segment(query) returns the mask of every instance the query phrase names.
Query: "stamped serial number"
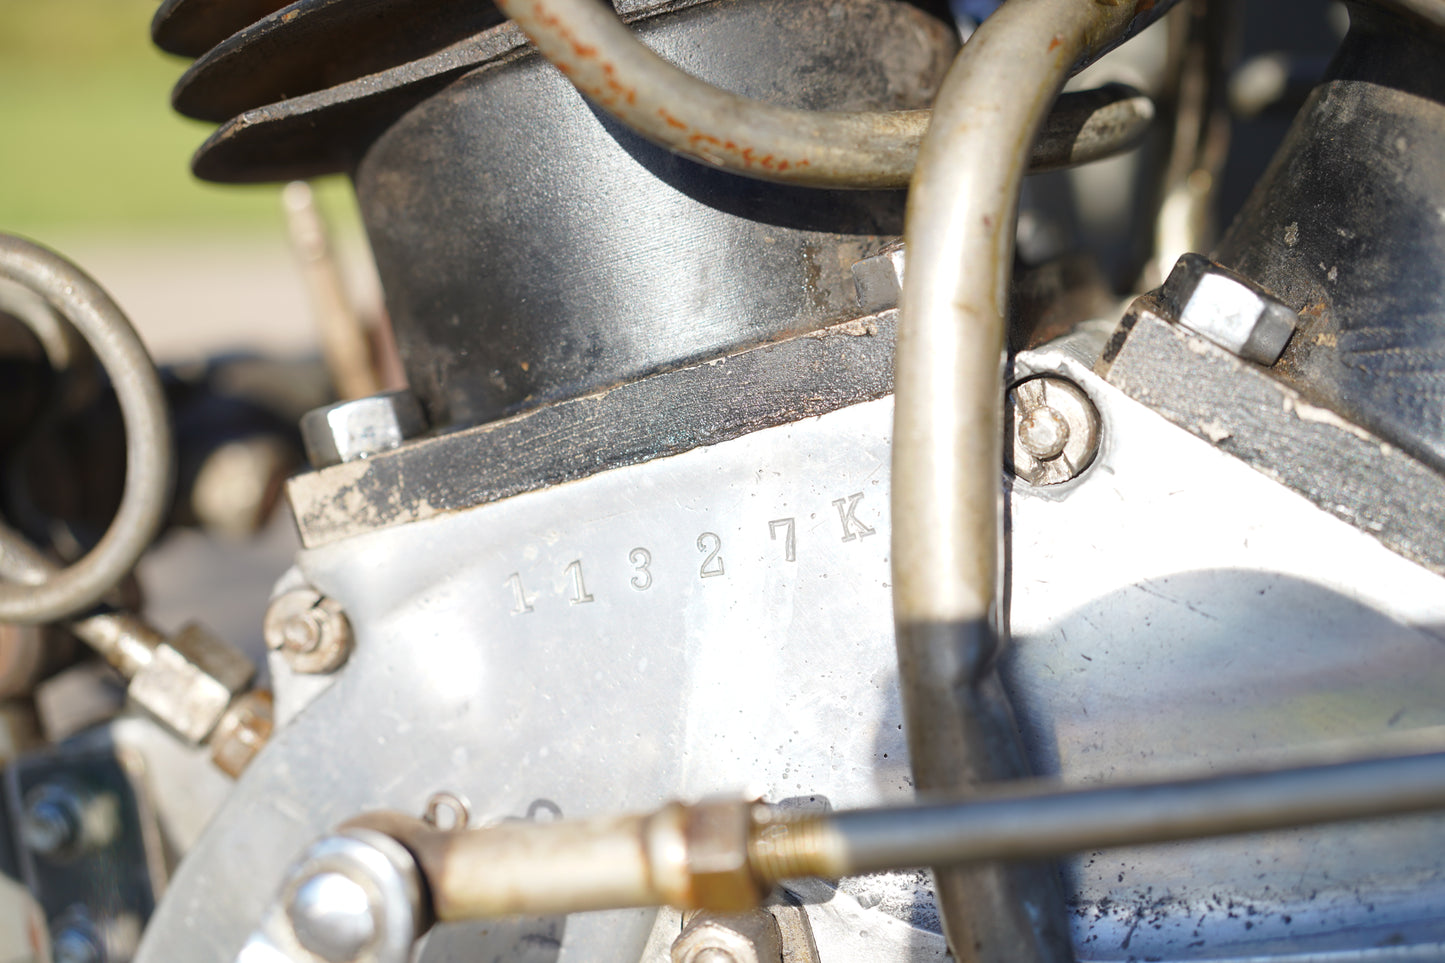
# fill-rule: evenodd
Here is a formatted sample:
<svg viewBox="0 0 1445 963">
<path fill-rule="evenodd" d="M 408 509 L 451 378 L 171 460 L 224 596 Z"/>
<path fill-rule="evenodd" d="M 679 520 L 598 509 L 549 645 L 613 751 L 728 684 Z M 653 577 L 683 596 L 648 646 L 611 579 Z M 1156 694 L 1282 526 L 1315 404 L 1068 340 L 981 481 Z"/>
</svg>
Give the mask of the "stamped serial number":
<svg viewBox="0 0 1445 963">
<path fill-rule="evenodd" d="M 693 540 L 697 553 L 696 579 L 703 580 L 725 578 L 729 572 L 723 537 L 716 532 L 703 531 Z M 838 523 L 838 537 L 844 543 L 860 541 L 878 532 L 858 515 L 866 496 L 861 491 L 831 501 Z M 799 555 L 798 523 L 796 515 L 770 520 L 766 523 L 767 541 L 774 543 L 782 562 L 797 563 Z M 627 583 L 634 592 L 645 593 L 654 588 L 653 553 L 647 546 L 638 545 L 617 560 L 630 568 Z M 597 602 L 596 590 L 590 588 L 581 557 L 570 561 L 562 571 L 564 588 L 562 595 L 569 606 L 585 605 Z M 534 613 L 540 596 L 529 589 L 530 572 L 526 579 L 521 570 L 510 574 L 503 584 L 510 594 L 511 615 L 518 616 Z"/>
</svg>

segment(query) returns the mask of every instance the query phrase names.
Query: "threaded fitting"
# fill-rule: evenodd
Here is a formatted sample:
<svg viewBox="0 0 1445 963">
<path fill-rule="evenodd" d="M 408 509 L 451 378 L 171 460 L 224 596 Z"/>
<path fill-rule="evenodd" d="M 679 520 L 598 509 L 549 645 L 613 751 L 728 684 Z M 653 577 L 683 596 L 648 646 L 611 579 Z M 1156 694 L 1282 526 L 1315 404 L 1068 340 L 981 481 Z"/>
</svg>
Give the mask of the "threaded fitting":
<svg viewBox="0 0 1445 963">
<path fill-rule="evenodd" d="M 753 809 L 753 828 L 748 842 L 749 859 L 754 874 L 760 882 L 770 886 L 784 880 L 811 877 L 835 878 L 845 874 L 842 840 L 826 815 L 781 812 L 763 804 Z"/>
</svg>

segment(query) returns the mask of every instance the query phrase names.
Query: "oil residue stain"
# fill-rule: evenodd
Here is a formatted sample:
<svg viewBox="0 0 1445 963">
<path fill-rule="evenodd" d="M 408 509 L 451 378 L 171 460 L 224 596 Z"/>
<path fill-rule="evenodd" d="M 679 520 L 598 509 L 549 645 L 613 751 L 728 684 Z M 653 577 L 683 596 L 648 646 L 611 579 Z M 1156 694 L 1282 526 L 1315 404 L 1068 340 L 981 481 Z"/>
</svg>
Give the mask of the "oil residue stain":
<svg viewBox="0 0 1445 963">
<path fill-rule="evenodd" d="M 816 243 L 808 242 L 801 246 L 801 256 L 803 272 L 803 286 L 810 303 L 818 310 L 826 315 L 829 305 L 828 293 L 823 283 L 823 269 L 819 260 L 820 248 Z"/>
</svg>

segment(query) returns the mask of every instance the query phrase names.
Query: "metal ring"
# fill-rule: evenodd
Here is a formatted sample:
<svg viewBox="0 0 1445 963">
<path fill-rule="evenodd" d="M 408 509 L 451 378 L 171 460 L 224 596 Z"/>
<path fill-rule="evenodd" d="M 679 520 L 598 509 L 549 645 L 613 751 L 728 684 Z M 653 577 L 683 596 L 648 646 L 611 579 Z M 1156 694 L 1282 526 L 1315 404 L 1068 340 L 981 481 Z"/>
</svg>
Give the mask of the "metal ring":
<svg viewBox="0 0 1445 963">
<path fill-rule="evenodd" d="M 122 311 L 97 283 L 72 263 L 43 247 L 17 237 L 0 235 L 0 275 L 34 290 L 71 323 L 88 342 L 110 378 L 122 412 L 127 444 L 126 482 L 119 509 L 100 542 L 81 560 L 36 584 L 0 584 L 0 621 L 23 623 L 51 622 L 73 616 L 95 605 L 130 572 L 159 531 L 169 503 L 173 480 L 174 452 L 168 412 L 157 371 L 145 347 Z"/>
<path fill-rule="evenodd" d="M 427 803 L 423 820 L 431 827 L 444 831 L 464 831 L 470 823 L 470 808 L 466 800 L 457 794 L 447 791 L 439 791 L 431 796 Z M 443 813 L 450 813 L 450 821 L 444 817 Z"/>
</svg>

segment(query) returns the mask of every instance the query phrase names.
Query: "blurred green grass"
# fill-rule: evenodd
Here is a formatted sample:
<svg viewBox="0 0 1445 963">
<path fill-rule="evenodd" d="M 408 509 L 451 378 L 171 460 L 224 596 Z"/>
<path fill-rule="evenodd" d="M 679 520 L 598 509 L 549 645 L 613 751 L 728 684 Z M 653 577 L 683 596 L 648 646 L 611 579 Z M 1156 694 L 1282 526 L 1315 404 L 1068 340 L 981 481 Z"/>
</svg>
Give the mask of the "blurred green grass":
<svg viewBox="0 0 1445 963">
<path fill-rule="evenodd" d="M 160 0 L 0 0 L 0 230 L 44 238 L 46 233 L 220 233 L 280 231 L 282 222 L 277 186 L 210 185 L 197 181 L 189 172 L 190 156 L 216 126 L 184 119 L 169 109 L 169 91 L 188 61 L 158 51 L 149 40 L 149 22 Z M 335 177 L 322 187 L 322 205 L 345 222 L 353 219 L 348 185 Z"/>
</svg>

